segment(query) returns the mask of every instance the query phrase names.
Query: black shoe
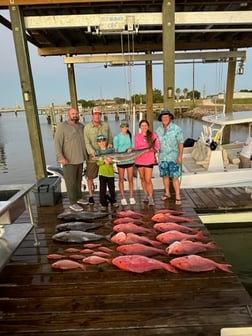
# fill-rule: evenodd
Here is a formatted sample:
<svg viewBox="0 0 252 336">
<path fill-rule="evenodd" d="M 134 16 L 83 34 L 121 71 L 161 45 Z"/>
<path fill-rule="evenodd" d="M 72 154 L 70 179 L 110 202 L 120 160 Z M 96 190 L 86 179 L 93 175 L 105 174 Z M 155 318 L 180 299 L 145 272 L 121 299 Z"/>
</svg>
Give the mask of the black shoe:
<svg viewBox="0 0 252 336">
<path fill-rule="evenodd" d="M 90 205 L 94 205 L 95 203 L 94 199 L 91 195 L 91 197 L 89 197 L 89 203 Z"/>
<path fill-rule="evenodd" d="M 106 195 L 106 200 L 109 201 L 107 202 L 112 204 L 112 200 L 110 196 L 107 194 Z"/>
</svg>

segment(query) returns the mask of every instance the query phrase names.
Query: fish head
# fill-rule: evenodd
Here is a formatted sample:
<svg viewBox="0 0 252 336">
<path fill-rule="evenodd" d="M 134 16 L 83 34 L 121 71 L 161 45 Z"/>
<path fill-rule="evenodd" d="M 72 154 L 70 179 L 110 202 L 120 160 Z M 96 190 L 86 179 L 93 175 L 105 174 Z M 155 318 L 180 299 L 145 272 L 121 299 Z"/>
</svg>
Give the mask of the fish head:
<svg viewBox="0 0 252 336">
<path fill-rule="evenodd" d="M 120 256 L 118 257 L 117 257 L 113 259 L 112 260 L 112 264 L 116 266 L 121 269 L 126 270 L 128 270 L 128 266 L 127 259 L 125 259 L 125 256 Z"/>
<path fill-rule="evenodd" d="M 156 222 L 162 222 L 164 219 L 164 215 L 162 213 L 158 213 L 154 215 L 151 219 Z"/>
<path fill-rule="evenodd" d="M 53 241 L 54 240 L 57 240 L 65 242 L 68 241 L 68 238 L 70 234 L 70 231 L 61 231 L 63 232 L 59 232 L 52 236 Z"/>
<path fill-rule="evenodd" d="M 180 241 L 176 241 L 174 242 L 168 246 L 165 250 L 168 254 L 180 254 L 182 251 L 182 243 Z"/>
<path fill-rule="evenodd" d="M 184 270 L 189 268 L 190 262 L 191 261 L 187 258 L 190 256 L 183 256 L 185 257 L 180 257 L 172 259 L 170 262 L 171 264 L 179 269 L 180 269 Z"/>
<path fill-rule="evenodd" d="M 115 232 L 119 232 L 122 231 L 121 226 L 122 225 L 118 224 L 114 226 L 113 229 Z"/>
<path fill-rule="evenodd" d="M 126 234 L 123 232 L 118 232 L 117 234 L 112 237 L 111 236 L 111 241 L 119 245 L 123 244 L 126 238 Z"/>
</svg>

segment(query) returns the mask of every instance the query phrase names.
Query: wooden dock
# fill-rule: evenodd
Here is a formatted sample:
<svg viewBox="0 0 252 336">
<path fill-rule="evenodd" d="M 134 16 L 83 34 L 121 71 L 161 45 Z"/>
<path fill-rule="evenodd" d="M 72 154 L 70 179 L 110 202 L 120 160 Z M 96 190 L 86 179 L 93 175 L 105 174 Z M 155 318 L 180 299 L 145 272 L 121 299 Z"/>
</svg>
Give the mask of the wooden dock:
<svg viewBox="0 0 252 336">
<path fill-rule="evenodd" d="M 25 238 L 0 274 L 0 335 L 14 335 L 23 336 L 27 335 L 66 336 L 109 336 L 113 335 L 130 336 L 171 335 L 214 336 L 220 335 L 221 328 L 252 327 L 252 299 L 242 285 L 237 275 L 219 270 L 201 273 L 180 272 L 176 274 L 161 270 L 157 270 L 139 274 L 123 271 L 110 264 L 89 265 L 86 271 L 81 270 L 61 271 L 53 269 L 47 257 L 48 253 L 63 253 L 66 247 L 82 248 L 82 244 L 67 244 L 55 242 L 51 239 L 57 224 L 62 223 L 57 217 L 69 204 L 65 196 L 61 203 L 55 206 L 34 208 L 40 247 L 33 247 L 34 239 L 32 232 Z M 196 219 L 192 225 L 199 228 L 211 238 L 210 234 L 200 221 L 195 211 L 196 205 L 202 206 L 204 196 L 207 203 L 212 194 L 213 190 L 183 191 L 183 201 L 182 208 L 187 216 Z M 151 216 L 158 210 L 165 207 L 176 208 L 173 200 L 166 202 L 160 201 L 161 191 L 156 191 L 155 196 L 156 204 L 154 210 L 143 205 L 141 192 L 136 192 L 137 205 L 131 208 L 148 216 L 146 227 L 152 228 Z M 226 261 L 220 247 L 200 255 L 222 263 Z M 108 223 L 106 227 L 95 231 L 105 235 L 112 230 L 108 228 L 117 213 L 113 213 L 101 221 Z M 226 196 L 219 194 L 220 199 L 224 202 L 225 197 L 233 195 L 233 203 L 241 199 L 234 194 L 240 190 L 224 190 Z M 17 221 L 22 222 L 29 220 L 26 211 Z M 115 245 L 106 240 L 102 240 L 103 245 L 114 249 Z M 167 261 L 171 258 L 163 256 L 158 259 Z M 95 205 L 92 210 L 97 210 L 99 206 Z M 85 209 L 91 209 L 88 205 Z"/>
</svg>

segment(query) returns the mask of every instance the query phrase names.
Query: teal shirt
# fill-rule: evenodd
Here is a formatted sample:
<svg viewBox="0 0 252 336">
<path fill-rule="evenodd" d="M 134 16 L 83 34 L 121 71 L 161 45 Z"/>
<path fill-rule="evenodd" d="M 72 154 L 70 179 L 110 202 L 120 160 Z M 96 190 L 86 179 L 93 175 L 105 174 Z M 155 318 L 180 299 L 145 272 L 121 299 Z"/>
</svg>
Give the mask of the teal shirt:
<svg viewBox="0 0 252 336">
<path fill-rule="evenodd" d="M 123 153 L 127 151 L 129 148 L 133 148 L 133 140 L 130 136 L 129 134 L 124 135 L 123 133 L 118 133 L 114 138 L 113 144 L 115 151 L 119 153 Z M 134 163 L 134 159 L 133 161 L 131 160 L 132 161 L 127 161 L 120 164 L 120 163 L 117 164 L 118 166 L 127 164 L 131 164 Z"/>
<path fill-rule="evenodd" d="M 104 176 L 107 177 L 114 177 L 115 173 L 114 170 L 113 163 L 109 164 L 106 164 L 104 160 L 105 159 L 101 159 L 97 161 L 97 165 L 99 166 L 98 175 Z M 110 148 L 108 149 L 103 150 L 99 149 L 97 151 L 97 155 L 108 154 L 114 153 L 114 149 Z"/>
<path fill-rule="evenodd" d="M 175 161 L 175 163 L 179 154 L 179 144 L 184 142 L 184 140 L 182 130 L 179 126 L 171 122 L 165 132 L 163 125 L 159 126 L 156 131 L 156 133 L 159 139 L 160 145 L 159 161 Z"/>
</svg>

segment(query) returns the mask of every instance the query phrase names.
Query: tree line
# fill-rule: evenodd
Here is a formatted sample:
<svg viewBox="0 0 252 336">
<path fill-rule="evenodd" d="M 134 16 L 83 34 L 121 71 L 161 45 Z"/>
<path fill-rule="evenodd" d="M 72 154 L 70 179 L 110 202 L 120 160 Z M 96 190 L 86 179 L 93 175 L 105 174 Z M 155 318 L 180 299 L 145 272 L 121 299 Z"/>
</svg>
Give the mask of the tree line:
<svg viewBox="0 0 252 336">
<path fill-rule="evenodd" d="M 114 104 L 120 105 L 133 103 L 134 104 L 146 104 L 147 100 L 146 94 L 139 93 L 131 96 L 131 99 L 128 99 L 120 97 L 114 97 L 112 100 L 116 103 Z M 175 91 L 174 95 L 174 99 L 178 101 L 181 100 L 185 99 L 190 100 L 200 99 L 200 92 L 196 90 L 192 91 L 190 91 L 186 88 L 185 87 L 182 91 L 179 87 Z M 79 99 L 78 102 L 82 107 L 83 108 L 91 108 L 97 105 L 97 100 L 91 100 Z M 161 90 L 155 88 L 153 91 L 153 103 L 163 103 L 163 95 Z M 71 106 L 71 103 L 67 101 L 67 105 Z"/>
</svg>

